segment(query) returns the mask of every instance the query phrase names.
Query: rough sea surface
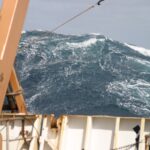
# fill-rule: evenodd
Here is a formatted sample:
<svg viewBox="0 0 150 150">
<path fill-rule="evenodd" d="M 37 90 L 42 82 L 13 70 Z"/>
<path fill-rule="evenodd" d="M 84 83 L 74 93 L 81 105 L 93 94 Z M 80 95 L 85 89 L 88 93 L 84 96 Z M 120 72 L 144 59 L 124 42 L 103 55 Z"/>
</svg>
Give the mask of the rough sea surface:
<svg viewBox="0 0 150 150">
<path fill-rule="evenodd" d="M 19 47 L 19 49 L 15 65 L 17 70 L 18 76 L 21 82 L 22 87 L 23 87 L 27 105 L 29 112 L 47 114 L 53 113 L 57 116 L 61 114 L 77 114 L 100 115 L 138 116 L 150 116 L 150 50 L 131 45 L 114 41 L 102 35 L 97 34 L 75 35 L 67 35 L 57 34 L 46 31 L 30 31 L 22 34 L 22 38 Z"/>
</svg>

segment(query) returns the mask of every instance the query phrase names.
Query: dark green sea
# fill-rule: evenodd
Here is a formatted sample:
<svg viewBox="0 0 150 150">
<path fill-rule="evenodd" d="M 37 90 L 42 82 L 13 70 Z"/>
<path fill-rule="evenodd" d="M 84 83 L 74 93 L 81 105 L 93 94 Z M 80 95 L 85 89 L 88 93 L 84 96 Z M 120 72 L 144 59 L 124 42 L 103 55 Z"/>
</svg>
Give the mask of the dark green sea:
<svg viewBox="0 0 150 150">
<path fill-rule="evenodd" d="M 15 65 L 19 79 L 24 90 L 28 110 L 33 113 L 39 113 L 46 114 L 53 113 L 57 116 L 61 114 L 111 115 L 128 116 L 150 116 L 150 50 L 142 48 L 112 40 L 102 35 L 97 34 L 75 35 L 65 35 L 52 33 L 48 31 L 28 31 L 24 33 L 23 32 Z"/>
</svg>

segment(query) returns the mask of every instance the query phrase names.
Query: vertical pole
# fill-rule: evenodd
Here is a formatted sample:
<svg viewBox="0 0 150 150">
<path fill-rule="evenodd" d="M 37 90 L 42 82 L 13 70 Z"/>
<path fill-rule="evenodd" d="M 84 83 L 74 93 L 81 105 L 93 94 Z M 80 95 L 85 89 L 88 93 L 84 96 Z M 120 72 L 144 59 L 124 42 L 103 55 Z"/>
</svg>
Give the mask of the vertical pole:
<svg viewBox="0 0 150 150">
<path fill-rule="evenodd" d="M 92 117 L 88 116 L 87 119 L 87 124 L 86 125 L 84 138 L 85 138 L 84 143 L 83 147 L 84 145 L 83 149 L 85 150 L 89 150 L 90 149 L 91 139 L 92 123 Z"/>
<path fill-rule="evenodd" d="M 145 119 L 143 118 L 141 119 L 140 132 L 140 140 L 138 140 L 142 143 L 139 143 L 139 150 L 143 150 L 144 148 L 144 147 L 145 143 L 144 145 L 145 141 L 143 140 L 145 140 L 144 136 L 145 124 Z"/>
<path fill-rule="evenodd" d="M 37 116 L 37 117 L 33 125 L 32 140 L 31 139 L 29 150 L 39 150 L 38 140 L 40 137 L 40 133 L 42 125 L 42 115 L 41 115 Z"/>
<path fill-rule="evenodd" d="M 6 150 L 9 150 L 9 121 L 7 121 L 6 124 Z"/>
<path fill-rule="evenodd" d="M 2 148 L 3 144 L 2 146 L 3 142 L 2 134 L 0 134 L 0 150 L 2 150 L 3 146 Z"/>
<path fill-rule="evenodd" d="M 65 146 L 66 142 L 65 144 L 66 138 L 66 132 L 68 120 L 68 117 L 66 116 L 62 116 L 62 121 L 61 119 L 62 123 L 62 124 L 59 137 L 58 150 L 65 150 Z"/>
<path fill-rule="evenodd" d="M 114 135 L 113 148 L 114 149 L 118 147 L 118 136 L 120 124 L 120 117 L 117 117 L 116 119 L 115 128 Z"/>
</svg>

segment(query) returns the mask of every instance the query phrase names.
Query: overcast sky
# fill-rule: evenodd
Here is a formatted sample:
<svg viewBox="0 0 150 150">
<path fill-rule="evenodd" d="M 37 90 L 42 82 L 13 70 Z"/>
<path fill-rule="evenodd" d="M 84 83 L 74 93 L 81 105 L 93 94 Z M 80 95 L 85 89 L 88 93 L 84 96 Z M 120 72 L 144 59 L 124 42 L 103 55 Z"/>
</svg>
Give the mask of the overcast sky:
<svg viewBox="0 0 150 150">
<path fill-rule="evenodd" d="M 150 49 L 150 0 L 105 0 L 100 7 L 97 7 L 91 11 L 70 23 L 65 26 L 61 29 L 57 31 L 58 33 L 73 34 L 96 33 L 100 33 L 108 37 L 119 41 L 126 42 L 140 46 L 142 46 Z M 24 29 L 27 30 L 39 29 L 46 30 L 50 30 L 52 29 L 67 19 L 71 17 L 81 11 L 85 9 L 96 2 L 96 0 L 30 0 L 30 4 L 29 8 Z"/>
</svg>

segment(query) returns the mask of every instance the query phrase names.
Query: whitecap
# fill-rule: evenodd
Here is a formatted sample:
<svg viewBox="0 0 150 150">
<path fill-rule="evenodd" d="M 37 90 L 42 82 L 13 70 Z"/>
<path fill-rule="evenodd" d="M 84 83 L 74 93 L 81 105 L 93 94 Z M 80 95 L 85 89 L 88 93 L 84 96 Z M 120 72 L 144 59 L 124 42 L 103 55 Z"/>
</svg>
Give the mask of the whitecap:
<svg viewBox="0 0 150 150">
<path fill-rule="evenodd" d="M 150 58 L 150 50 L 149 49 L 145 49 L 145 48 L 132 45 L 130 45 L 126 43 L 124 43 L 125 45 L 134 50 L 146 56 L 149 56 Z"/>
<path fill-rule="evenodd" d="M 28 31 L 23 30 L 21 33 L 24 34 Z"/>
<path fill-rule="evenodd" d="M 106 39 L 100 39 L 92 38 L 88 40 L 83 42 L 75 43 L 71 43 L 67 42 L 66 44 L 71 47 L 76 48 L 85 48 L 90 46 L 94 44 L 98 41 L 103 41 Z"/>
<path fill-rule="evenodd" d="M 107 90 L 108 92 L 120 95 L 121 97 L 125 97 L 128 96 L 133 98 L 134 100 L 135 98 L 135 94 L 134 96 L 135 91 L 137 93 L 139 97 L 138 99 L 141 100 L 141 98 L 145 99 L 146 100 L 145 98 L 150 97 L 149 93 L 150 89 L 150 83 L 144 80 L 138 79 L 140 80 L 134 80 L 126 81 L 128 80 L 122 81 L 116 81 L 112 82 L 108 85 L 107 86 Z"/>
<path fill-rule="evenodd" d="M 98 36 L 103 34 L 97 33 L 90 33 L 90 35 L 95 35 Z"/>
<path fill-rule="evenodd" d="M 140 64 L 145 65 L 149 67 L 150 66 L 150 62 L 146 60 L 138 58 L 134 58 L 129 56 L 125 57 L 129 60 L 131 60 Z"/>
</svg>

